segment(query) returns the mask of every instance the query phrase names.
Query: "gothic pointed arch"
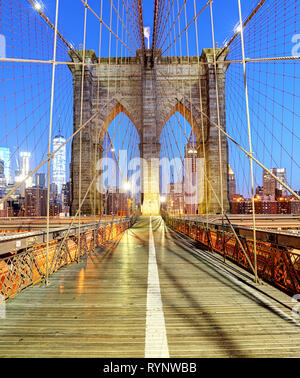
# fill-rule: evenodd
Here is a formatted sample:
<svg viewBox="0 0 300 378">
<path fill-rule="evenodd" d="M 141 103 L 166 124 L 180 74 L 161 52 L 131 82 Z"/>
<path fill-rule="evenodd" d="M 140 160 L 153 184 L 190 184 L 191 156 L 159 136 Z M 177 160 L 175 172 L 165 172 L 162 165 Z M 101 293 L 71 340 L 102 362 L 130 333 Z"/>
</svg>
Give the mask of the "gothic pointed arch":
<svg viewBox="0 0 300 378">
<path fill-rule="evenodd" d="M 198 110 L 187 101 L 176 101 L 175 103 L 170 105 L 169 109 L 165 112 L 164 116 L 161 120 L 159 130 L 159 136 L 163 129 L 170 118 L 177 112 L 181 114 L 191 126 L 196 138 L 197 143 L 202 142 L 202 134 L 204 134 L 204 141 L 206 141 L 208 137 L 209 132 L 208 131 L 207 123 L 205 117 L 201 117 L 201 115 Z M 202 121 L 203 123 L 203 133 L 202 130 Z"/>
<path fill-rule="evenodd" d="M 112 121 L 121 113 L 124 113 L 131 121 L 136 128 L 137 131 L 139 135 L 141 134 L 140 127 L 139 129 L 138 124 L 132 115 L 128 110 L 128 106 L 123 101 L 122 103 L 116 99 L 114 98 L 103 108 L 101 112 L 97 118 L 97 128 L 99 132 L 99 140 L 102 141 L 107 130 Z"/>
</svg>

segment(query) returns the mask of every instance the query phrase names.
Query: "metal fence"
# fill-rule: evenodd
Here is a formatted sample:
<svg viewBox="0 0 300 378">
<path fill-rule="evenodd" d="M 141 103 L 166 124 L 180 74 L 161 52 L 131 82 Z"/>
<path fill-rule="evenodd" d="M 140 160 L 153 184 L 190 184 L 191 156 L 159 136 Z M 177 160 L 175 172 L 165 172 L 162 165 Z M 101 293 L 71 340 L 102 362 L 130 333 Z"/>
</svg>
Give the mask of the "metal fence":
<svg viewBox="0 0 300 378">
<path fill-rule="evenodd" d="M 82 256 L 90 254 L 98 247 L 109 241 L 113 241 L 128 228 L 132 225 L 135 219 L 124 219 L 118 221 L 102 223 L 91 225 L 81 230 L 80 237 L 78 233 L 70 233 L 69 229 L 59 233 L 56 239 L 49 242 L 48 255 L 48 260 L 46 251 L 47 243 L 36 244 L 29 247 L 18 250 L 6 257 L 0 258 L 0 294 L 6 299 L 11 297 L 17 294 L 24 289 L 41 281 L 61 268 L 74 262 L 79 260 Z M 80 239 L 80 249 L 78 244 Z"/>
<path fill-rule="evenodd" d="M 227 258 L 247 270 L 251 272 L 254 265 L 254 243 L 251 237 L 251 229 L 235 228 L 234 232 L 224 226 L 211 223 L 205 223 L 198 221 L 193 221 L 182 218 L 172 217 L 164 214 L 164 219 L 169 226 L 176 231 L 188 236 L 197 241 L 209 250 L 216 252 Z M 300 292 L 300 250 L 288 246 L 287 236 L 274 233 L 267 231 L 260 231 L 256 242 L 257 252 L 257 271 L 260 278 L 291 294 L 295 294 Z M 289 244 L 299 244 L 300 238 L 293 236 Z M 281 235 L 286 242 L 285 245 L 280 244 L 280 239 Z"/>
</svg>

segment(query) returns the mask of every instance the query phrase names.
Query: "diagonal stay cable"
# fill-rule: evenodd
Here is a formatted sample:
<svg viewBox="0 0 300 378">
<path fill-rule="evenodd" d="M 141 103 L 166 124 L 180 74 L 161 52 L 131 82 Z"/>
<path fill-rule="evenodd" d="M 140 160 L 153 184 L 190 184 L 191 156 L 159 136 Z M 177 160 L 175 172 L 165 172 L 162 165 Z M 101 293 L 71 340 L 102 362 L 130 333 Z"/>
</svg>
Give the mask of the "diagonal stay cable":
<svg viewBox="0 0 300 378">
<path fill-rule="evenodd" d="M 198 18 L 204 11 L 212 2 L 214 0 L 209 0 L 207 3 L 198 13 L 189 23 L 180 33 L 173 41 L 162 53 L 163 54 L 176 42 L 178 38 L 180 38 L 183 33 L 187 31 L 187 30 Z"/>
<path fill-rule="evenodd" d="M 171 32 L 176 24 L 177 21 L 180 16 L 181 13 L 184 8 L 185 3 L 186 5 L 187 0 L 184 0 L 184 2 L 181 8 L 178 13 L 176 18 L 174 19 L 173 23 L 166 36 L 163 42 L 160 47 L 162 48 L 164 45 Z"/>
<path fill-rule="evenodd" d="M 112 30 L 110 26 L 106 24 L 104 20 L 93 10 L 89 4 L 86 4 L 84 0 L 81 0 L 81 1 L 90 11 L 106 28 L 109 32 L 123 44 L 134 56 L 136 54 L 129 48 L 125 42 L 121 40 L 117 34 Z"/>
</svg>

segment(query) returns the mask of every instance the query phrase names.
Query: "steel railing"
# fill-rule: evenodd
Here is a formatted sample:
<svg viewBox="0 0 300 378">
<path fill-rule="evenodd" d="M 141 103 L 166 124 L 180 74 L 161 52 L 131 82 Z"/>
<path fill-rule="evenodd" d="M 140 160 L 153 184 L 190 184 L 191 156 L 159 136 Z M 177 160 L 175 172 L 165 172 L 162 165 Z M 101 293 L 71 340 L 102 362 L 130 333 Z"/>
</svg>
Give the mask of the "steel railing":
<svg viewBox="0 0 300 378">
<path fill-rule="evenodd" d="M 6 248 L 0 259 L 0 294 L 6 299 L 14 296 L 24 289 L 45 279 L 46 275 L 46 252 L 45 231 L 40 231 L 18 235 L 14 235 L 0 238 L 0 247 L 2 251 Z M 135 222 L 135 218 L 124 218 L 108 222 L 85 225 L 80 229 L 80 238 L 78 232 L 78 226 L 75 226 L 70 229 L 67 228 L 51 230 L 51 239 L 49 243 L 48 258 L 48 275 L 52 274 L 61 268 L 74 262 L 79 260 L 80 257 L 90 254 L 98 247 L 103 245 L 107 242 L 115 240 L 120 235 Z M 78 244 L 79 239 L 80 241 L 80 249 Z"/>
<path fill-rule="evenodd" d="M 290 294 L 295 294 L 300 292 L 300 236 L 282 234 L 275 232 L 259 230 L 257 233 L 256 247 L 257 251 L 257 268 L 259 277 Z M 190 220 L 183 217 L 170 216 L 164 213 L 163 217 L 168 226 L 180 233 L 186 235 L 199 242 L 207 249 L 216 252 L 234 262 L 248 271 L 252 272 L 249 262 L 254 263 L 254 244 L 251 229 L 238 226 L 234 226 L 235 232 L 239 239 L 239 242 L 229 226 L 212 223 L 208 223 L 198 220 Z"/>
</svg>

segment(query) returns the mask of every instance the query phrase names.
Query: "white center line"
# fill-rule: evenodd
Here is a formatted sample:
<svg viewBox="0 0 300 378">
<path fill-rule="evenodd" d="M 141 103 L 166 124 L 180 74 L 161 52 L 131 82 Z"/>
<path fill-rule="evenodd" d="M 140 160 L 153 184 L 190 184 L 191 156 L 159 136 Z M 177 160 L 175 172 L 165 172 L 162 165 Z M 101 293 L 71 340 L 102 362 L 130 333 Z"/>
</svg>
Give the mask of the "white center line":
<svg viewBox="0 0 300 378">
<path fill-rule="evenodd" d="M 161 296 L 159 278 L 153 234 L 152 229 L 151 217 L 150 216 L 149 237 L 149 249 L 148 272 L 147 306 L 146 319 L 146 327 L 145 350 L 145 358 L 169 358 L 169 352 L 166 331 L 165 321 Z"/>
</svg>

